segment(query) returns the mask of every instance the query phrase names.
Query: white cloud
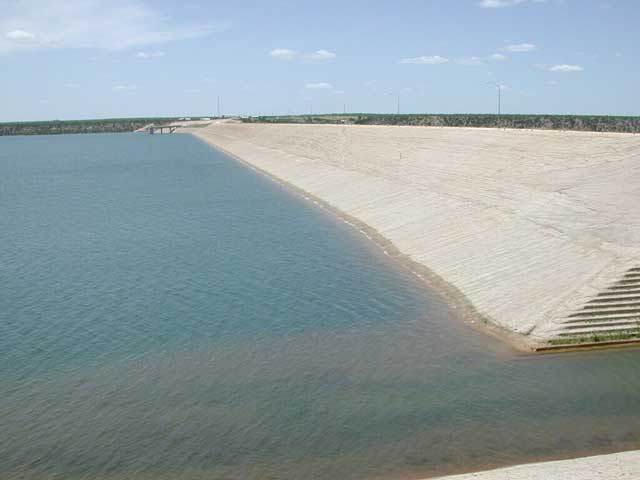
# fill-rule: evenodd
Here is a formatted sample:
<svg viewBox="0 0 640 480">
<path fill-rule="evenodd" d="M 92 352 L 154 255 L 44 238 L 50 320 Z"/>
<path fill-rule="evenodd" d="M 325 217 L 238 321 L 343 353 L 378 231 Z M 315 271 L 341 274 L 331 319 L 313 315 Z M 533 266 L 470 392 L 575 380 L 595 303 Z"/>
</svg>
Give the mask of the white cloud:
<svg viewBox="0 0 640 480">
<path fill-rule="evenodd" d="M 399 63 L 404 64 L 427 64 L 431 65 L 448 63 L 450 61 L 446 58 L 442 57 L 438 55 L 432 56 L 423 56 L 406 58 L 402 58 Z"/>
<path fill-rule="evenodd" d="M 283 48 L 278 48 L 270 51 L 269 54 L 273 58 L 290 61 L 299 59 L 315 61 L 325 61 L 335 59 L 337 55 L 333 52 L 323 49 L 308 53 L 301 53 L 291 49 Z"/>
<path fill-rule="evenodd" d="M 311 53 L 303 54 L 303 58 L 311 60 L 318 61 L 330 60 L 336 58 L 336 53 L 332 52 L 322 49 L 321 49 Z"/>
<path fill-rule="evenodd" d="M 558 84 L 558 82 L 553 80 L 551 80 L 547 82 L 547 84 L 553 86 L 557 86 Z"/>
<path fill-rule="evenodd" d="M 554 65 L 549 68 L 550 71 L 555 72 L 580 72 L 584 70 L 585 69 L 581 66 L 577 65 L 563 64 L 558 64 L 560 65 Z"/>
<path fill-rule="evenodd" d="M 203 77 L 201 80 L 202 83 L 211 84 L 216 83 L 216 78 L 210 77 Z"/>
<path fill-rule="evenodd" d="M 483 65 L 482 59 L 478 57 L 461 57 L 463 58 L 458 58 L 454 60 L 455 63 L 466 66 L 479 66 Z"/>
<path fill-rule="evenodd" d="M 497 61 L 503 61 L 507 59 L 508 58 L 504 55 L 499 53 L 495 53 L 490 56 L 491 61 L 492 60 Z"/>
<path fill-rule="evenodd" d="M 319 82 L 315 83 L 309 83 L 305 85 L 305 89 L 315 90 L 324 89 L 333 89 L 333 85 L 329 83 L 325 82 Z"/>
<path fill-rule="evenodd" d="M 287 60 L 292 60 L 296 58 L 298 54 L 294 51 L 290 49 L 277 48 L 270 51 L 269 54 L 272 58 Z"/>
<path fill-rule="evenodd" d="M 528 43 L 522 43 L 518 44 L 512 44 L 505 47 L 501 48 L 502 51 L 513 52 L 518 52 L 516 53 L 525 52 L 529 52 L 537 50 L 537 48 L 534 44 Z"/>
<path fill-rule="evenodd" d="M 131 91 L 138 90 L 138 86 L 134 84 L 125 84 L 121 85 L 117 85 L 112 88 L 113 91 Z"/>
<path fill-rule="evenodd" d="M 146 59 L 162 57 L 166 54 L 165 53 L 161 51 L 149 52 L 143 52 L 141 51 L 136 54 L 136 58 Z"/>
<path fill-rule="evenodd" d="M 370 87 L 374 86 L 377 82 L 376 80 L 369 80 L 363 83 L 365 87 Z"/>
<path fill-rule="evenodd" d="M 36 37 L 33 33 L 23 30 L 13 30 L 5 34 L 5 38 L 12 41 L 23 42 L 27 42 L 34 41 Z"/>
<path fill-rule="evenodd" d="M 481 7 L 486 8 L 501 8 L 514 6 L 525 2 L 527 0 L 482 0 L 477 4 Z"/>
<path fill-rule="evenodd" d="M 190 88 L 191 89 L 186 89 L 185 88 L 184 93 L 191 94 L 196 94 L 201 92 L 201 90 L 200 89 Z"/>
<path fill-rule="evenodd" d="M 169 16 L 153 7 L 154 3 L 144 3 L 140 0 L 70 0 L 60 1 L 40 0 L 0 1 L 2 12 L 0 16 L 0 54 L 30 50 L 61 48 L 86 48 L 108 50 L 117 50 L 148 45 L 162 44 L 178 40 L 202 37 L 229 28 L 228 23 L 180 23 L 171 21 Z"/>
</svg>

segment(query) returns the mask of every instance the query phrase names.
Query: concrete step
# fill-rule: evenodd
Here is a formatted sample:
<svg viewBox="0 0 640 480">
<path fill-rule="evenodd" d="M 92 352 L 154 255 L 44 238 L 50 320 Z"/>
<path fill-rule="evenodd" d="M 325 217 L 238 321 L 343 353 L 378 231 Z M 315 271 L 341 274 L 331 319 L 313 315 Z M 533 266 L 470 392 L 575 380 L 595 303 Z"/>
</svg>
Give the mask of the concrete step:
<svg viewBox="0 0 640 480">
<path fill-rule="evenodd" d="M 640 279 L 635 276 L 634 274 L 629 274 L 633 276 L 629 278 L 626 277 L 626 275 L 612 283 L 615 284 L 619 284 L 625 282 L 640 282 Z"/>
<path fill-rule="evenodd" d="M 640 290 L 635 291 L 635 290 L 630 291 L 626 291 L 622 290 L 622 291 L 609 292 L 597 294 L 599 295 L 595 297 L 590 301 L 608 301 L 609 299 L 626 298 L 640 298 Z"/>
<path fill-rule="evenodd" d="M 593 310 L 609 308 L 640 308 L 640 298 L 635 300 L 623 301 L 619 301 L 613 300 L 609 302 L 587 303 L 581 308 L 584 310 Z"/>
<path fill-rule="evenodd" d="M 585 316 L 597 316 L 605 314 L 615 314 L 634 313 L 638 314 L 639 319 L 640 317 L 640 307 L 631 305 L 631 306 L 624 305 L 620 306 L 607 307 L 593 308 L 586 308 L 586 307 L 579 311 L 568 315 L 568 318 L 580 317 Z"/>
<path fill-rule="evenodd" d="M 617 321 L 613 322 L 598 323 L 590 322 L 572 322 L 562 326 L 562 331 L 572 331 L 579 328 L 587 328 L 591 329 L 596 328 L 600 328 L 618 326 L 626 326 L 631 329 L 640 328 L 640 323 L 631 321 Z"/>
<path fill-rule="evenodd" d="M 629 327 L 625 325 L 620 325 L 618 326 L 592 327 L 579 328 L 572 330 L 559 332 L 558 336 L 562 337 L 578 335 L 603 334 L 611 333 L 640 332 L 640 328 L 636 327 Z"/>
<path fill-rule="evenodd" d="M 640 282 L 640 278 L 638 278 L 638 276 L 634 274 L 628 274 L 614 282 L 616 284 L 624 282 Z M 627 275 L 631 275 L 630 277 Z"/>
<path fill-rule="evenodd" d="M 632 285 L 624 284 L 622 285 L 615 285 L 608 288 L 605 292 L 600 292 L 603 293 L 622 290 L 640 290 L 640 285 Z"/>
<path fill-rule="evenodd" d="M 610 287 L 598 293 L 597 296 L 604 296 L 612 294 L 615 294 L 620 291 L 629 291 L 640 292 L 640 287 L 630 286 L 626 286 L 622 285 L 624 286 Z"/>
<path fill-rule="evenodd" d="M 617 313 L 613 314 L 605 313 L 597 315 L 582 315 L 574 317 L 569 318 L 565 318 L 564 321 L 578 320 L 582 319 L 584 321 L 607 321 L 627 319 L 628 320 L 636 320 L 640 321 L 640 314 L 633 312 L 635 313 Z"/>
<path fill-rule="evenodd" d="M 605 318 L 606 317 L 620 317 L 631 318 L 636 317 L 640 319 L 640 313 L 635 311 L 615 313 L 615 312 L 605 310 L 598 312 L 585 312 L 584 316 L 590 318 L 594 316 Z M 567 318 L 577 318 L 583 316 L 582 312 L 574 312 L 571 316 L 567 316 Z"/>
<path fill-rule="evenodd" d="M 640 279 L 634 278 L 630 279 L 625 279 L 619 280 L 613 284 L 611 288 L 621 286 L 640 286 Z"/>
<path fill-rule="evenodd" d="M 585 307 L 588 307 L 590 305 L 599 305 L 612 304 L 623 303 L 627 304 L 640 303 L 640 294 L 635 295 L 626 295 L 603 297 L 597 297 L 592 299 L 585 303 Z"/>
<path fill-rule="evenodd" d="M 616 281 L 607 288 L 588 300 L 581 309 L 570 314 L 559 322 L 556 332 L 557 337 L 601 335 L 635 333 L 640 333 L 640 266 L 629 269 Z"/>
<path fill-rule="evenodd" d="M 633 285 L 615 285 L 612 287 L 610 287 L 605 290 L 601 291 L 598 295 L 605 295 L 609 293 L 615 292 L 619 290 L 636 290 L 640 291 L 640 287 L 637 287 Z"/>
<path fill-rule="evenodd" d="M 623 314 L 619 315 L 588 316 L 582 317 L 565 318 L 559 321 L 562 324 L 572 324 L 576 323 L 585 322 L 591 323 L 598 322 L 602 323 L 609 322 L 618 322 L 620 321 L 640 323 L 640 316 L 626 316 Z"/>
</svg>

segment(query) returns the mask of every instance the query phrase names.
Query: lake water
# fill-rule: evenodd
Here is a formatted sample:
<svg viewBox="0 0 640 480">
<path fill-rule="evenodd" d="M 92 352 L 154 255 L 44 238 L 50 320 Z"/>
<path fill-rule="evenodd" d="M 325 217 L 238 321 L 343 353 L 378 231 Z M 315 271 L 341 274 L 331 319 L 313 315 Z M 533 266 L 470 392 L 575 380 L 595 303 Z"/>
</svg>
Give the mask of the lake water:
<svg viewBox="0 0 640 480">
<path fill-rule="evenodd" d="M 317 479 L 414 478 L 536 460 L 640 448 L 640 350 L 540 356 L 521 355 L 464 325 L 438 296 L 349 225 L 188 135 L 103 135 L 0 138 L 0 479 Z"/>
</svg>

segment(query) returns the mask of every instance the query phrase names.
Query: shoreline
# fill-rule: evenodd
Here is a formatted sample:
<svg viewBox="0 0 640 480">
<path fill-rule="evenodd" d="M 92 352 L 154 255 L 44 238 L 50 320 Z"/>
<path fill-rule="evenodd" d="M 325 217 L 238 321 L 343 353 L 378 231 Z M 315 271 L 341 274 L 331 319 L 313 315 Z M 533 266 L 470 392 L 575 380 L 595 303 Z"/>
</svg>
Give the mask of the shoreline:
<svg viewBox="0 0 640 480">
<path fill-rule="evenodd" d="M 564 480 L 568 479 L 575 480 L 624 480 L 640 478 L 640 450 L 629 450 L 621 452 L 566 459 L 521 464 L 512 466 L 474 472 L 434 477 L 422 480 Z"/>
<path fill-rule="evenodd" d="M 413 260 L 374 228 L 362 221 L 348 214 L 313 194 L 249 162 L 216 144 L 194 131 L 184 131 L 180 133 L 188 133 L 209 146 L 227 155 L 246 167 L 262 175 L 286 189 L 293 194 L 311 202 L 334 215 L 357 230 L 395 261 L 402 267 L 408 270 L 422 281 L 426 287 L 434 290 L 444 299 L 459 319 L 468 326 L 504 342 L 517 351 L 523 353 L 533 353 L 546 346 L 537 343 L 533 343 L 517 332 L 513 332 L 492 323 L 475 308 L 466 296 L 455 287 L 424 265 Z"/>
</svg>

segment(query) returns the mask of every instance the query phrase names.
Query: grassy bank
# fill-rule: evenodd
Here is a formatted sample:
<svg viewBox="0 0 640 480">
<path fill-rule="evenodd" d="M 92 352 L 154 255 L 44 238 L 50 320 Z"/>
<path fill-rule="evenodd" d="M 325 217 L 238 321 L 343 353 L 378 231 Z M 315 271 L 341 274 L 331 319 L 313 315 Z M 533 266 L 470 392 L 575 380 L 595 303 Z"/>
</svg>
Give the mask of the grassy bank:
<svg viewBox="0 0 640 480">
<path fill-rule="evenodd" d="M 640 328 L 636 328 L 617 332 L 604 332 L 600 333 L 596 332 L 588 334 L 581 335 L 567 336 L 553 339 L 548 343 L 553 346 L 574 345 L 578 344 L 611 342 L 629 340 L 640 339 Z"/>
</svg>

